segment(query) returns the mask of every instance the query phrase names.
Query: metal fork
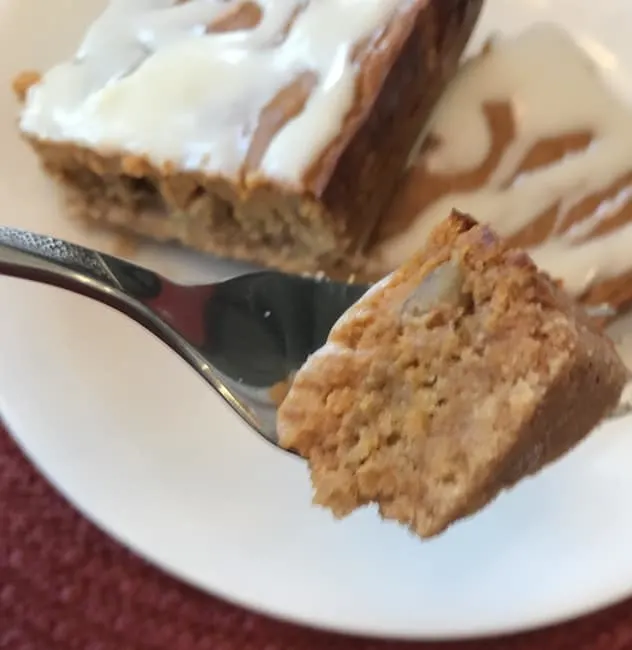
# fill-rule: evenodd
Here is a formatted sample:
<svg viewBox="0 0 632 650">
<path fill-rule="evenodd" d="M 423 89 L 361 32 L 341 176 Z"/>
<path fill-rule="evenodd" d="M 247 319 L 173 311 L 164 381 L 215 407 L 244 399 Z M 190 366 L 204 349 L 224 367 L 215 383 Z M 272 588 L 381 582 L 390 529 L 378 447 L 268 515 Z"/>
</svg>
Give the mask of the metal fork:
<svg viewBox="0 0 632 650">
<path fill-rule="evenodd" d="M 220 283 L 188 286 L 175 283 L 147 269 L 115 257 L 51 237 L 0 226 L 0 274 L 52 285 L 89 297 L 125 313 L 161 339 L 208 381 L 238 414 L 269 442 L 278 445 L 276 430 L 276 409 L 284 386 L 312 352 L 323 345 L 332 326 L 342 313 L 363 295 L 368 287 L 272 272 L 259 272 L 241 276 Z"/>
<path fill-rule="evenodd" d="M 271 272 L 252 273 L 214 284 L 188 285 L 177 284 L 147 269 L 115 257 L 51 237 L 0 226 L 0 274 L 49 284 L 87 296 L 125 313 L 161 339 L 198 372 L 246 422 L 268 441 L 278 446 L 276 427 L 276 413 L 283 390 L 309 355 L 324 344 L 333 325 L 342 314 L 367 291 L 368 285 L 348 284 Z M 632 411 L 632 397 L 620 406 L 615 415 L 620 416 Z M 599 307 L 592 309 L 592 316 L 604 316 L 608 312 Z"/>
</svg>

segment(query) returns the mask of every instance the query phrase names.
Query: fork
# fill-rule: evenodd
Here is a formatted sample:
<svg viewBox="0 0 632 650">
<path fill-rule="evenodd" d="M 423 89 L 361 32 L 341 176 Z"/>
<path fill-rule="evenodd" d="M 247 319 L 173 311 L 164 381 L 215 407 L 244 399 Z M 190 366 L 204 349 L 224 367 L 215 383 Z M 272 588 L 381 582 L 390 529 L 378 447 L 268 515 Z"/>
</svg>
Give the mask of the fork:
<svg viewBox="0 0 632 650">
<path fill-rule="evenodd" d="M 276 412 L 282 395 L 295 373 L 310 354 L 324 344 L 331 328 L 340 315 L 364 294 L 368 285 L 350 284 L 267 271 L 252 273 L 214 284 L 196 285 L 177 284 L 152 271 L 124 260 L 59 239 L 13 228 L 0 227 L 0 274 L 56 286 L 94 299 L 126 314 L 157 336 L 197 371 L 246 422 L 268 441 L 278 446 Z"/>
<path fill-rule="evenodd" d="M 126 314 L 161 339 L 198 372 L 247 423 L 269 442 L 279 447 L 276 425 L 277 408 L 294 375 L 310 354 L 323 345 L 332 327 L 342 314 L 367 291 L 369 285 L 340 283 L 334 281 L 266 271 L 239 276 L 220 283 L 197 285 L 178 284 L 152 271 L 116 257 L 48 236 L 8 227 L 0 227 L 0 274 L 56 286 L 94 299 Z M 632 411 L 632 395 L 623 401 L 614 416 L 619 417 Z M 590 315 L 597 317 L 608 315 L 608 308 L 598 306 L 589 308 Z"/>
</svg>

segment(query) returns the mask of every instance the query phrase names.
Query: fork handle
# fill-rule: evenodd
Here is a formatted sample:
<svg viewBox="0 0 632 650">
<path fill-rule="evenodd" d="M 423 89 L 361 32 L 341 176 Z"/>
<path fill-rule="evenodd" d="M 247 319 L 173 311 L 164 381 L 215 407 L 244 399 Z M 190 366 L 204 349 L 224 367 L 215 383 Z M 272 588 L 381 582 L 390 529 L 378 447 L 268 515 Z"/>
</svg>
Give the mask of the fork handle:
<svg viewBox="0 0 632 650">
<path fill-rule="evenodd" d="M 164 340 L 171 341 L 175 333 L 194 345 L 204 344 L 206 334 L 203 319 L 205 309 L 213 297 L 215 285 L 190 286 L 185 290 L 155 273 L 121 259 L 55 238 L 8 227 L 0 227 L 0 274 L 34 281 L 54 286 L 87 296 L 127 314 Z M 165 324 L 171 328 L 171 332 L 165 331 Z"/>
<path fill-rule="evenodd" d="M 0 273 L 53 285 L 103 300 L 109 295 L 111 299 L 120 299 L 123 293 L 126 297 L 143 301 L 157 297 L 161 291 L 161 278 L 152 272 L 120 259 L 55 238 L 9 227 L 0 227 Z"/>
</svg>

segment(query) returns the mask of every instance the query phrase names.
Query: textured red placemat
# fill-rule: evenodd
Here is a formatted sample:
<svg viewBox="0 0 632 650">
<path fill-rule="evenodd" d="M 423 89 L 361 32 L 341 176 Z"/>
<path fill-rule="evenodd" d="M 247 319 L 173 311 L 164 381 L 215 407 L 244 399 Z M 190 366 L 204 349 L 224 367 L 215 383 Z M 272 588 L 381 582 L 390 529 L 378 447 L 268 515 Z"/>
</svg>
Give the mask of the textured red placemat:
<svg viewBox="0 0 632 650">
<path fill-rule="evenodd" d="M 459 644 L 404 644 L 355 639 L 318 632 L 270 620 L 222 602 L 170 579 L 110 540 L 74 511 L 36 472 L 0 426 L 0 648 L 11 650 L 383 650 L 390 649 L 505 650 L 621 650 L 632 648 L 632 601 L 574 623 L 519 637 Z"/>
</svg>

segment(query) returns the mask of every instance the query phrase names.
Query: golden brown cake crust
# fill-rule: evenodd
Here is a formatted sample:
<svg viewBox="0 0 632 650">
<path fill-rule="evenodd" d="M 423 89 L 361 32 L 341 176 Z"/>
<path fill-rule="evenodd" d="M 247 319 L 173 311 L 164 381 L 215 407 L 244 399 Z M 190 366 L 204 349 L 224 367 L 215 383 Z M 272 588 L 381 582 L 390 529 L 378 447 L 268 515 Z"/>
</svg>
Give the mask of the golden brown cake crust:
<svg viewBox="0 0 632 650">
<path fill-rule="evenodd" d="M 354 104 L 339 134 L 307 172 L 301 191 L 262 179 L 249 179 L 248 184 L 154 165 L 149 160 L 128 156 L 123 152 L 109 153 L 90 150 L 67 143 L 30 140 L 48 172 L 64 185 L 70 197 L 73 213 L 81 218 L 108 224 L 158 240 L 173 240 L 196 249 L 294 271 L 314 272 L 339 268 L 365 244 L 377 220 L 390 199 L 415 138 L 455 68 L 480 12 L 482 0 L 413 0 L 393 21 L 374 48 L 362 54 Z M 24 96 L 29 83 L 37 83 L 37 76 L 27 75 L 14 84 L 18 96 Z"/>
<path fill-rule="evenodd" d="M 583 438 L 617 402 L 628 375 L 612 344 L 597 332 L 565 292 L 537 269 L 525 252 L 509 247 L 472 219 L 456 213 L 435 231 L 425 249 L 368 293 L 333 328 L 327 346 L 313 356 L 299 372 L 278 416 L 282 445 L 295 449 L 309 460 L 316 500 L 340 517 L 365 504 L 376 503 L 384 517 L 399 520 L 421 536 L 437 535 L 453 522 L 480 509 L 503 489 L 559 457 Z"/>
</svg>

